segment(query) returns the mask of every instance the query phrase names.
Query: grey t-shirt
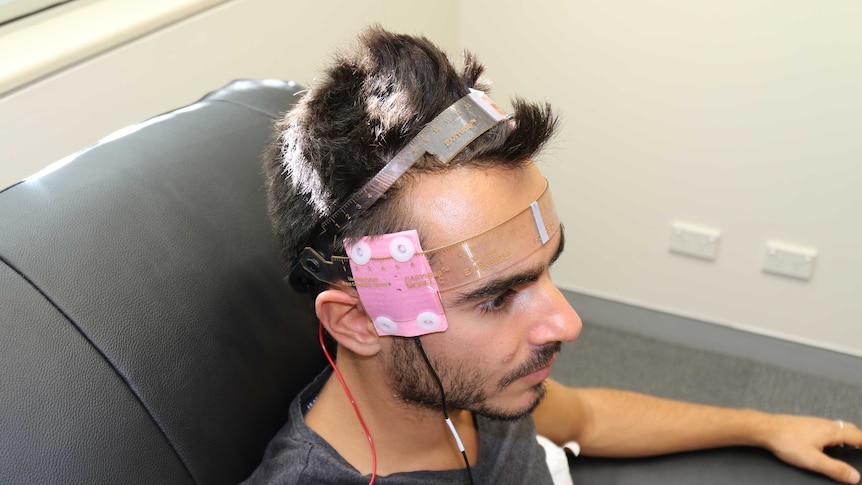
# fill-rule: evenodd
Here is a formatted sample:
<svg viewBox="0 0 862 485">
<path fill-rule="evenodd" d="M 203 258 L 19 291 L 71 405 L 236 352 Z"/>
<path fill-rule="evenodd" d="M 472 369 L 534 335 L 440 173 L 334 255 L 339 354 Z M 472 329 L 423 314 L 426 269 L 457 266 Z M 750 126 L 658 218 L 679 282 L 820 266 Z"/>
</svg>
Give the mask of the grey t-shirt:
<svg viewBox="0 0 862 485">
<path fill-rule="evenodd" d="M 262 462 L 254 472 L 243 484 L 248 485 L 268 484 L 288 485 L 297 484 L 368 485 L 371 475 L 363 476 L 340 456 L 328 443 L 304 423 L 304 409 L 317 395 L 331 373 L 329 367 L 299 394 L 290 405 L 288 421 L 268 445 Z M 510 422 L 494 421 L 477 415 L 476 421 L 479 432 L 480 449 L 478 463 L 471 464 L 475 485 L 492 485 L 554 484 L 546 463 L 544 451 L 537 442 L 535 427 L 531 417 Z M 376 478 L 375 485 L 400 485 L 469 484 L 467 472 L 463 469 L 398 473 Z"/>
</svg>

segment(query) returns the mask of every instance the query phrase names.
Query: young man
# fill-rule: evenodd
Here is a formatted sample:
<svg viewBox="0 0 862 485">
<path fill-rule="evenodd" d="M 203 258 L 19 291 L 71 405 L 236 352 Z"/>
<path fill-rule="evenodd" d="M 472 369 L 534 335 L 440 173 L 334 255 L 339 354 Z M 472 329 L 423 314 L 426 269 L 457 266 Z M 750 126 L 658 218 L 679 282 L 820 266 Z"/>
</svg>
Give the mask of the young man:
<svg viewBox="0 0 862 485">
<path fill-rule="evenodd" d="M 554 131 L 555 119 L 549 107 L 516 101 L 513 115 L 506 117 L 479 91 L 482 67 L 468 54 L 460 73 L 438 48 L 425 39 L 370 29 L 361 36 L 357 50 L 344 54 L 279 124 L 266 164 L 271 214 L 294 285 L 312 293 L 322 326 L 337 344 L 337 375 L 329 368 L 292 403 L 290 420 L 272 443 L 249 483 L 554 483 L 546 461 L 556 450 L 538 445 L 537 433 L 558 444 L 577 441 L 583 454 L 602 456 L 640 456 L 730 445 L 765 446 L 784 460 L 850 484 L 859 482 L 858 471 L 823 454 L 823 447 L 838 444 L 862 445 L 862 433 L 850 423 L 686 404 L 621 391 L 568 388 L 547 378 L 561 343 L 575 340 L 581 328 L 580 319 L 551 281 L 548 270 L 563 249 L 564 234 L 542 174 L 532 160 Z"/>
</svg>

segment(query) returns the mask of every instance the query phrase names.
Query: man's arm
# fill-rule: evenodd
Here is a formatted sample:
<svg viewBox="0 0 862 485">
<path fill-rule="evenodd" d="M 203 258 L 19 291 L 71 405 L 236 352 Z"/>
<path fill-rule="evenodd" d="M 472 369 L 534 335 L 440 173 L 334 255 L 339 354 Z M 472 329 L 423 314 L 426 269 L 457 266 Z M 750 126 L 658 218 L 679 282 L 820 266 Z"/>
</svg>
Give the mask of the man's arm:
<svg viewBox="0 0 862 485">
<path fill-rule="evenodd" d="M 547 397 L 534 412 L 537 432 L 559 444 L 573 440 L 578 442 L 584 455 L 608 457 L 635 457 L 728 446 L 758 446 L 768 449 L 787 463 L 821 473 L 843 483 L 859 483 L 859 472 L 846 463 L 832 458 L 823 453 L 824 447 L 842 444 L 862 447 L 862 432 L 855 425 L 818 418 L 764 413 L 755 410 L 725 408 L 693 404 L 647 396 L 642 394 L 616 390 L 571 388 L 549 379 Z"/>
</svg>

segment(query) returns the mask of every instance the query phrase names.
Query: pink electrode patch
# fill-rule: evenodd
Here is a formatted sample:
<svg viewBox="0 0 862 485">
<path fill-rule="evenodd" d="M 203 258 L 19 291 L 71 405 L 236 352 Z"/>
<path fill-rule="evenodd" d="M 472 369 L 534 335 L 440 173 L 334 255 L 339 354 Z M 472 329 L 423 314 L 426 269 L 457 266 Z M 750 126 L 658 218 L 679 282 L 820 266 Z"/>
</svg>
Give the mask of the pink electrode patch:
<svg viewBox="0 0 862 485">
<path fill-rule="evenodd" d="M 422 251 L 416 229 L 397 233 L 366 237 L 354 241 L 344 240 L 348 255 L 354 283 L 364 307 L 374 324 L 379 335 L 390 335 L 410 337 L 445 331 L 448 327 L 436 281 L 427 259 Z"/>
</svg>

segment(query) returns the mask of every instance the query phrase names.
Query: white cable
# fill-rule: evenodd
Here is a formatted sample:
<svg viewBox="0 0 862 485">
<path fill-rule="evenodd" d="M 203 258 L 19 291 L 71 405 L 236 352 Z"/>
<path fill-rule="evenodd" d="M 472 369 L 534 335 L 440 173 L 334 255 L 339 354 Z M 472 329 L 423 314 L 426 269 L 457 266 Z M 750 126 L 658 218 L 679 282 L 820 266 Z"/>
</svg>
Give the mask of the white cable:
<svg viewBox="0 0 862 485">
<path fill-rule="evenodd" d="M 455 439 L 460 452 L 464 452 L 465 450 L 459 435 L 453 424 L 449 418 L 446 418 L 445 420 L 452 434 Z"/>
</svg>

